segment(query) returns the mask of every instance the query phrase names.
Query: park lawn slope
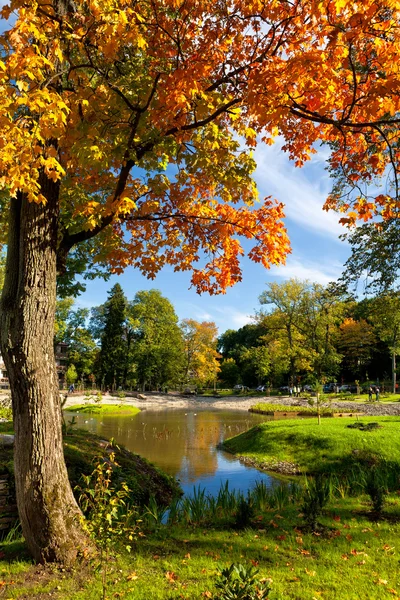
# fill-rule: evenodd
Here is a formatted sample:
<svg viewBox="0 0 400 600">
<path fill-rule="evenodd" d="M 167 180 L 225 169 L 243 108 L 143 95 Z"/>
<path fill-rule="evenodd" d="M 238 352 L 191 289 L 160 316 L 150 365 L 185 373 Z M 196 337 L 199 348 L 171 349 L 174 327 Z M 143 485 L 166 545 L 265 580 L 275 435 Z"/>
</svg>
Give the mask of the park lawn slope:
<svg viewBox="0 0 400 600">
<path fill-rule="evenodd" d="M 163 472 L 145 459 L 129 451 L 122 446 L 116 446 L 111 449 L 115 454 L 115 459 L 118 466 L 114 471 L 113 478 L 116 487 L 120 487 L 121 482 L 125 482 L 130 490 L 129 499 L 130 503 L 142 506 L 149 502 L 150 497 L 154 496 L 160 505 L 165 506 L 177 495 L 181 495 L 181 490 L 176 480 Z M 90 475 L 94 470 L 96 465 L 103 460 L 107 460 L 111 450 L 108 446 L 108 442 L 87 431 L 75 429 L 63 438 L 64 454 L 71 486 L 78 500 L 80 493 L 79 488 L 84 485 L 82 475 Z M 0 464 L 0 474 L 7 474 L 13 476 L 13 447 L 1 447 Z M 12 423 L 2 424 L 3 433 L 12 433 Z"/>
<path fill-rule="evenodd" d="M 314 474 L 320 472 L 334 472 L 339 473 L 360 463 L 360 459 L 373 455 L 378 456 L 395 467 L 400 465 L 400 417 L 364 417 L 358 422 L 353 418 L 323 419 L 320 427 L 315 419 L 297 419 L 268 421 L 224 442 L 223 448 L 268 469 L 268 465 L 289 463 L 297 465 L 299 473 Z M 379 424 L 379 428 L 368 431 L 350 428 L 347 426 L 359 422 L 367 424 L 374 422 Z"/>
</svg>

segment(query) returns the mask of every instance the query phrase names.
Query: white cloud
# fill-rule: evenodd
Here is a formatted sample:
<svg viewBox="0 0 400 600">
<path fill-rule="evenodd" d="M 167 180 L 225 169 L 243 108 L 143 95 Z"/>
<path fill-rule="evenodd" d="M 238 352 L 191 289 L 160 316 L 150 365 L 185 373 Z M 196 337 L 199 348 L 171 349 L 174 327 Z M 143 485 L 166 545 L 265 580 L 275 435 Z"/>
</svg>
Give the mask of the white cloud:
<svg viewBox="0 0 400 600">
<path fill-rule="evenodd" d="M 252 322 L 252 316 L 245 313 L 230 305 L 221 305 L 222 297 L 206 298 L 205 300 L 206 308 L 192 303 L 184 303 L 179 306 L 178 314 L 180 315 L 180 318 L 192 318 L 200 322 L 204 321 L 215 322 L 220 334 L 228 329 L 237 329 L 242 327 L 247 324 Z"/>
<path fill-rule="evenodd" d="M 330 190 L 332 182 L 324 168 L 326 154 L 323 150 L 302 170 L 295 167 L 288 159 L 286 154 L 280 150 L 280 146 L 277 142 L 274 146 L 260 145 L 255 152 L 255 159 L 258 165 L 255 176 L 260 192 L 262 196 L 271 195 L 286 205 L 285 211 L 287 218 L 293 221 L 303 228 L 334 239 L 346 231 L 338 222 L 340 216 L 336 213 L 323 211 L 322 207 Z M 306 177 L 310 173 L 310 180 Z"/>
<path fill-rule="evenodd" d="M 217 309 L 216 308 L 216 312 L 221 313 L 221 316 L 217 316 L 215 319 L 216 323 L 221 323 L 220 329 L 224 330 L 230 328 L 236 329 L 242 327 L 247 324 L 251 323 L 253 321 L 252 316 L 242 312 L 233 307 L 229 306 L 225 306 Z"/>
<path fill-rule="evenodd" d="M 343 271 L 343 265 L 339 262 L 330 262 L 323 265 L 307 260 L 302 260 L 293 257 L 289 257 L 285 266 L 277 267 L 272 267 L 270 271 L 270 275 L 275 278 L 280 278 L 285 279 L 296 278 L 300 280 L 307 280 L 325 285 L 332 281 L 336 281 Z"/>
</svg>

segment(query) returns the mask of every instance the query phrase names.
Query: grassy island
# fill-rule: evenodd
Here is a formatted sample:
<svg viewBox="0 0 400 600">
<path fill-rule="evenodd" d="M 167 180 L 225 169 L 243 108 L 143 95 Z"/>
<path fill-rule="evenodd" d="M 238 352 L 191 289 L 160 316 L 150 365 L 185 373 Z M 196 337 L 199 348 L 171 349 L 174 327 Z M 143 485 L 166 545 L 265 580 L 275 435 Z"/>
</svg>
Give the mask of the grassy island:
<svg viewBox="0 0 400 600">
<path fill-rule="evenodd" d="M 340 473 L 349 468 L 363 456 L 370 454 L 379 455 L 381 459 L 400 465 L 400 417 L 360 417 L 359 421 L 345 417 L 340 419 L 325 419 L 319 427 L 314 419 L 303 419 L 275 421 L 268 421 L 224 442 L 223 447 L 232 453 L 252 459 L 257 463 L 265 465 L 280 463 L 289 463 L 298 465 L 299 471 L 306 474 L 315 474 L 319 472 L 336 472 Z M 377 427 L 368 429 L 368 423 L 378 423 Z"/>
</svg>

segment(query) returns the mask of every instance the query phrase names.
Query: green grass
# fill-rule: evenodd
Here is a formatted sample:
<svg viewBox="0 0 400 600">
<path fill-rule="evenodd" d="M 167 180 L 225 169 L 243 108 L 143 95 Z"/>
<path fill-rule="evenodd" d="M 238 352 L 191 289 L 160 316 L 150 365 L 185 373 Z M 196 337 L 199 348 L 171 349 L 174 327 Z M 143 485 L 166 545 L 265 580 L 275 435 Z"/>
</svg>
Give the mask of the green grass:
<svg viewBox="0 0 400 600">
<path fill-rule="evenodd" d="M 10 421 L 2 422 L 0 422 L 0 433 L 11 434 L 13 433 L 13 424 L 11 420 Z"/>
<path fill-rule="evenodd" d="M 394 517 L 399 515 L 399 499 L 393 495 L 387 513 L 393 518 L 372 523 L 364 513 L 368 506 L 365 498 L 330 503 L 320 520 L 325 529 L 317 536 L 301 529 L 302 521 L 297 507 L 267 511 L 260 515 L 258 525 L 241 532 L 200 527 L 161 527 L 138 542 L 133 549 L 132 554 L 121 553 L 116 560 L 109 561 L 108 598 L 124 598 L 128 600 L 201 600 L 214 597 L 217 569 L 235 562 L 250 567 L 254 564 L 259 570 L 259 577 L 272 579 L 270 600 L 388 600 L 400 596 L 400 578 L 397 553 L 400 525 Z M 100 574 L 87 566 L 80 565 L 72 572 L 33 567 L 19 541 L 0 546 L 3 556 L 0 560 L 0 579 L 5 599 L 42 599 L 51 594 L 59 600 L 98 600 L 101 596 Z"/>
<path fill-rule="evenodd" d="M 326 394 L 326 397 L 333 401 L 352 401 L 356 402 L 369 403 L 369 394 L 352 394 L 345 392 L 337 394 L 334 393 L 330 394 Z M 379 398 L 380 398 L 379 402 L 385 403 L 386 402 L 400 402 L 400 394 L 382 393 L 381 391 Z M 375 394 L 372 395 L 372 401 L 375 402 Z"/>
<path fill-rule="evenodd" d="M 357 462 L 360 456 L 365 456 L 369 453 L 377 454 L 390 463 L 400 465 L 400 417 L 388 417 L 362 418 L 362 423 L 378 422 L 382 428 L 367 432 L 345 426 L 354 422 L 354 418 L 324 419 L 319 427 L 315 419 L 288 420 L 282 421 L 268 421 L 244 433 L 225 441 L 223 446 L 230 451 L 253 459 L 260 463 L 288 462 L 297 464 L 303 473 L 312 473 L 327 471 L 340 473 L 349 468 Z"/>
<path fill-rule="evenodd" d="M 13 409 L 0 406 L 0 419 L 4 419 L 11 420 L 12 418 L 12 410 Z"/>
<path fill-rule="evenodd" d="M 136 407 L 124 404 L 103 404 L 99 403 L 97 404 L 83 404 L 73 405 L 63 409 L 66 411 L 95 414 L 127 414 L 131 415 L 139 413 L 140 409 Z"/>
<path fill-rule="evenodd" d="M 274 414 L 275 412 L 292 413 L 296 413 L 300 415 L 310 415 L 317 416 L 317 410 L 315 407 L 307 406 L 304 407 L 280 404 L 276 404 L 261 402 L 263 403 L 258 403 L 251 407 L 251 410 L 255 412 L 259 412 L 263 414 Z M 334 411 L 332 409 L 325 407 L 321 407 L 320 414 L 323 415 L 332 415 Z M 356 408 L 354 412 L 358 411 Z"/>
</svg>

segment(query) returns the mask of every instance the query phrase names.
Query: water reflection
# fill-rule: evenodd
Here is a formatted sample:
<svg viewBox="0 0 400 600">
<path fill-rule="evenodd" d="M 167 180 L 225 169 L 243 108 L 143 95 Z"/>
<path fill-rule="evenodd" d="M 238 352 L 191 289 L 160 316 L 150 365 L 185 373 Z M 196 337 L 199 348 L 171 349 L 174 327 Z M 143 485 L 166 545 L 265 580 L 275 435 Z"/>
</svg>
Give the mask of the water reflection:
<svg viewBox="0 0 400 600">
<path fill-rule="evenodd" d="M 193 411 L 186 409 L 168 409 L 153 411 L 144 411 L 134 416 L 114 416 L 108 415 L 92 417 L 86 414 L 68 413 L 69 417 L 75 414 L 78 427 L 85 428 L 106 439 L 114 438 L 129 449 L 148 459 L 169 474 L 179 479 L 185 492 L 190 492 L 195 484 L 206 488 L 208 493 L 217 494 L 221 484 L 228 480 L 231 489 L 246 491 L 254 486 L 256 481 L 263 480 L 269 487 L 275 484 L 276 480 L 261 472 L 243 465 L 233 456 L 216 449 L 217 444 L 224 439 L 245 431 L 257 423 L 264 421 L 266 417 L 240 411 L 199 410 Z"/>
</svg>

